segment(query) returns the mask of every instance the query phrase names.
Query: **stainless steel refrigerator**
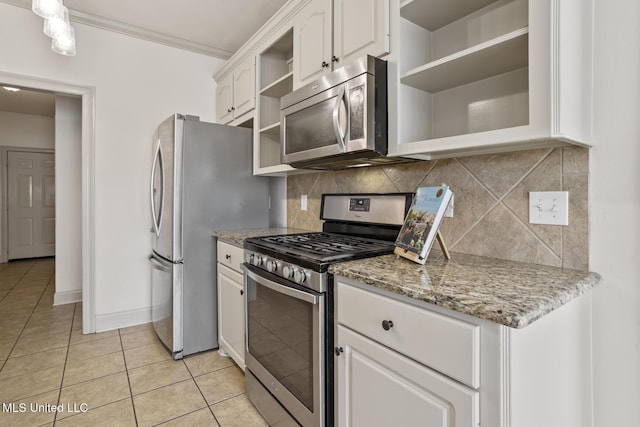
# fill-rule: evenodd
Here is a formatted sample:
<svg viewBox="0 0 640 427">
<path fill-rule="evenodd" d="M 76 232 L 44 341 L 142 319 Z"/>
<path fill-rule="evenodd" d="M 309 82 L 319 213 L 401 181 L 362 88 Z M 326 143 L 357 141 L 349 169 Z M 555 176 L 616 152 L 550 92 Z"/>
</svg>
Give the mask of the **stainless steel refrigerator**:
<svg viewBox="0 0 640 427">
<path fill-rule="evenodd" d="M 175 359 L 194 353 L 218 347 L 217 323 L 216 246 L 211 234 L 214 229 L 259 228 L 269 226 L 269 178 L 252 176 L 252 133 L 250 129 L 201 122 L 198 118 L 176 114 L 161 123 L 154 134 L 150 194 L 152 221 L 152 253 L 149 259 L 151 264 L 152 320 L 156 333 Z"/>
</svg>

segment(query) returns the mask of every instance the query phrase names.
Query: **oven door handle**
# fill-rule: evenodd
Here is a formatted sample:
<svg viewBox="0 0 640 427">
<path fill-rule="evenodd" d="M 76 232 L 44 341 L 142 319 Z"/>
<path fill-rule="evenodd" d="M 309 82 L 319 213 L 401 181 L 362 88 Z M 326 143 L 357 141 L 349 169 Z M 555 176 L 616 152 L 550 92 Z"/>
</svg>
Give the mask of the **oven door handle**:
<svg viewBox="0 0 640 427">
<path fill-rule="evenodd" d="M 249 268 L 245 267 L 245 271 L 247 276 L 259 284 L 275 291 L 292 297 L 312 304 L 318 304 L 318 298 L 316 295 L 283 285 L 265 278 L 253 272 Z"/>
</svg>

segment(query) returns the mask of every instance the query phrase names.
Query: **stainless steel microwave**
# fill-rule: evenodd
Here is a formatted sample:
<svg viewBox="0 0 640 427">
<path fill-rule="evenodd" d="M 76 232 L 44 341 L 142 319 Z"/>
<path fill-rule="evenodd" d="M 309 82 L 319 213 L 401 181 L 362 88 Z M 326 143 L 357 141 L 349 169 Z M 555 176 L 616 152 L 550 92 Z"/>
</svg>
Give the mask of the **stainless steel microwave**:
<svg viewBox="0 0 640 427">
<path fill-rule="evenodd" d="M 340 169 L 352 166 L 363 166 L 386 162 L 387 146 L 387 62 L 369 55 L 325 75 L 319 79 L 284 96 L 281 100 L 281 162 L 296 168 L 321 169 Z"/>
</svg>

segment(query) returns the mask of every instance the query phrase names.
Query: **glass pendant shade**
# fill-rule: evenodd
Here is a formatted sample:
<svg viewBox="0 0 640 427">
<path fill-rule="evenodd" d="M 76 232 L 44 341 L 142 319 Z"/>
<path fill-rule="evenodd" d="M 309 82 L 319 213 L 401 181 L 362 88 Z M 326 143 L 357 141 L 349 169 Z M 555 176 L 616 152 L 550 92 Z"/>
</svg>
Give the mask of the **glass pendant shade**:
<svg viewBox="0 0 640 427">
<path fill-rule="evenodd" d="M 52 39 L 51 49 L 55 52 L 63 55 L 70 56 L 75 56 L 76 52 L 75 39 L 75 33 L 73 27 L 68 26 L 68 28 L 61 33 L 56 37 Z"/>
<path fill-rule="evenodd" d="M 69 21 L 69 15 L 67 7 L 62 6 L 63 15 L 45 19 L 44 22 L 44 26 L 43 30 L 46 35 L 52 38 L 58 37 L 58 35 L 66 30 L 70 26 Z"/>
<path fill-rule="evenodd" d="M 34 13 L 46 19 L 56 17 L 62 17 L 63 13 L 62 8 L 63 7 L 62 0 L 32 0 L 32 9 Z"/>
</svg>

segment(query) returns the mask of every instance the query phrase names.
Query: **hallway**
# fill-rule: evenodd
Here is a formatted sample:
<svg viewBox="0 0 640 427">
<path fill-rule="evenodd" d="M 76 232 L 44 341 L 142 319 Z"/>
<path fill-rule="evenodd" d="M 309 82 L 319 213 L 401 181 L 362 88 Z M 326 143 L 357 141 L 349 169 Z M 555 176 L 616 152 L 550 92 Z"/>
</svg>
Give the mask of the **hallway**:
<svg viewBox="0 0 640 427">
<path fill-rule="evenodd" d="M 52 305 L 55 288 L 55 258 L 34 259 L 0 264 L 0 400 L 2 407 L 0 422 L 1 426 L 99 426 L 147 426 L 160 424 L 194 426 L 262 426 L 267 425 L 245 396 L 243 372 L 228 358 L 221 357 L 215 350 L 188 357 L 180 361 L 173 361 L 149 324 L 82 336 L 82 304 Z"/>
</svg>

